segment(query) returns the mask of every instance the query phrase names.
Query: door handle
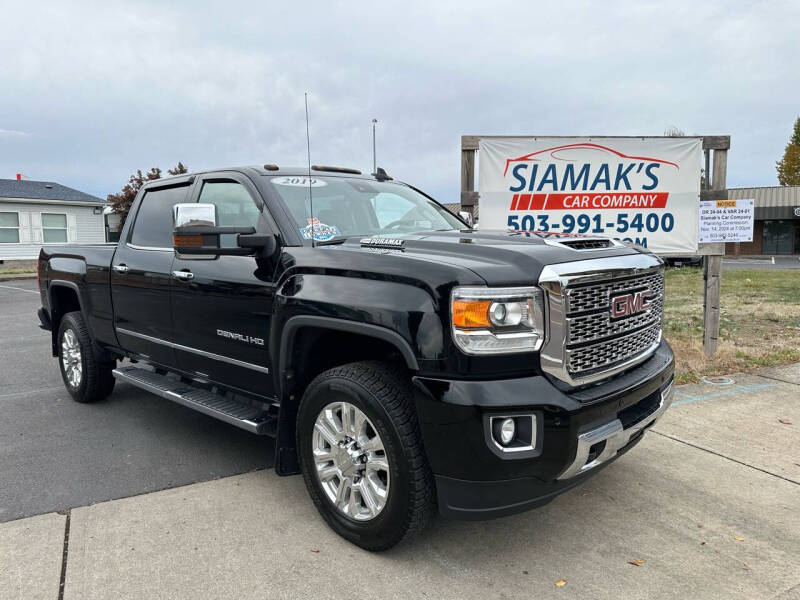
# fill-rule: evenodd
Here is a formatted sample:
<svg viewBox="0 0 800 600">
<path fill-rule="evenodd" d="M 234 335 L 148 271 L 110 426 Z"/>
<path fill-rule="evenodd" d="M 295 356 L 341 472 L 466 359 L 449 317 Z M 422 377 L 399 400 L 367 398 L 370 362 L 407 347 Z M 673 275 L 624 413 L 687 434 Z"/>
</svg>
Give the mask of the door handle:
<svg viewBox="0 0 800 600">
<path fill-rule="evenodd" d="M 129 271 L 129 267 L 127 265 L 123 264 L 118 264 L 120 265 L 115 265 L 112 267 L 115 272 L 123 274 L 128 272 Z"/>
<path fill-rule="evenodd" d="M 193 272 L 186 270 L 178 270 L 176 271 L 172 271 L 172 274 L 175 278 L 183 280 L 189 280 L 193 279 Z"/>
</svg>

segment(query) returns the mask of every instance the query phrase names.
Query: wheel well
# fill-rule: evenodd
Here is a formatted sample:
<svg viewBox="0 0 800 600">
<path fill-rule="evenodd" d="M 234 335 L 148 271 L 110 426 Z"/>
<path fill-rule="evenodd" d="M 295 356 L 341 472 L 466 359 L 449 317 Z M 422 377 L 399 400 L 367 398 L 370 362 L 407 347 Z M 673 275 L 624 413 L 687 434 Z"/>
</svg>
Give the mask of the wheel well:
<svg viewBox="0 0 800 600">
<path fill-rule="evenodd" d="M 52 333 L 53 356 L 57 356 L 57 338 L 61 320 L 67 313 L 81 310 L 80 302 L 76 291 L 69 287 L 62 285 L 58 285 L 50 288 L 50 305 Z"/>
<path fill-rule="evenodd" d="M 299 464 L 296 449 L 296 438 L 295 423 L 300 399 L 310 382 L 319 374 L 333 367 L 363 360 L 378 360 L 400 364 L 406 369 L 407 364 L 400 350 L 390 342 L 383 339 L 353 332 L 308 326 L 299 328 L 295 333 L 286 358 L 286 370 L 282 375 L 281 382 L 283 386 L 279 419 L 275 468 L 278 475 L 287 475 L 299 473 Z"/>
<path fill-rule="evenodd" d="M 310 382 L 319 374 L 333 367 L 362 360 L 377 360 L 406 364 L 399 350 L 391 343 L 385 340 L 370 336 L 356 333 L 310 327 L 297 330 L 291 349 L 291 355 L 288 359 L 290 367 L 288 391 L 299 399 Z"/>
</svg>

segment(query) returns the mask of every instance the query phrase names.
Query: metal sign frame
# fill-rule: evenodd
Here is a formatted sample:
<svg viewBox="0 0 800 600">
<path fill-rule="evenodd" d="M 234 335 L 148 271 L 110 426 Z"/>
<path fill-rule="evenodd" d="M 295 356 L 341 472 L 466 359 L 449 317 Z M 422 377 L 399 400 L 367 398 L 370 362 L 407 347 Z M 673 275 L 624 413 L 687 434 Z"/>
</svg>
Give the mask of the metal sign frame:
<svg viewBox="0 0 800 600">
<path fill-rule="evenodd" d="M 724 242 L 699 244 L 697 254 L 704 256 L 704 335 L 703 339 L 705 356 L 712 357 L 717 353 L 720 324 L 720 304 L 722 257 L 725 252 Z M 528 139 L 540 137 L 563 138 L 585 137 L 624 138 L 633 138 L 642 139 L 668 136 L 554 136 L 532 135 L 461 135 L 461 209 L 472 214 L 479 201 L 479 194 L 475 187 L 475 171 L 479 140 L 484 138 Z M 705 166 L 704 184 L 701 190 L 699 200 L 727 200 L 726 180 L 727 168 L 727 154 L 730 147 L 730 135 L 725 135 L 690 136 L 701 137 Z"/>
</svg>

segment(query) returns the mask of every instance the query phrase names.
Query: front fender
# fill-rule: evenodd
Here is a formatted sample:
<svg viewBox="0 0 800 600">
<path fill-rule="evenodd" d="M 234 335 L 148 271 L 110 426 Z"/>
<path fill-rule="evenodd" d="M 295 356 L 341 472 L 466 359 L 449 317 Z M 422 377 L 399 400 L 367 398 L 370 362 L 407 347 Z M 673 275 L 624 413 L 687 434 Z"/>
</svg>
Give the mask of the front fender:
<svg viewBox="0 0 800 600">
<path fill-rule="evenodd" d="M 270 343 L 271 353 L 279 362 L 288 357 L 294 335 L 302 326 L 314 326 L 361 334 L 382 339 L 395 346 L 411 370 L 419 370 L 419 361 L 442 358 L 444 346 L 444 328 L 436 304 L 428 292 L 421 288 L 399 282 L 318 274 L 304 274 L 291 276 L 279 289 L 276 295 L 274 317 Z M 276 372 L 281 373 L 284 369 L 282 364 Z"/>
</svg>

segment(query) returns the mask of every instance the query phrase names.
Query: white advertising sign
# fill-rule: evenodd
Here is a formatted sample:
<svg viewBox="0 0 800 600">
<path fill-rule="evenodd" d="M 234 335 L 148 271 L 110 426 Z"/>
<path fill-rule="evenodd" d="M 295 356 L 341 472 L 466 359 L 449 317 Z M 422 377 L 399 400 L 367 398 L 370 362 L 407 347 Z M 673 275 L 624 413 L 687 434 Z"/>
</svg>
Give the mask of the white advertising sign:
<svg viewBox="0 0 800 600">
<path fill-rule="evenodd" d="M 488 137 L 479 139 L 479 165 L 480 229 L 509 229 L 542 234 L 576 234 L 605 236 L 638 244 L 660 254 L 695 252 L 698 246 L 698 206 L 700 190 L 702 139 L 683 137 L 646 138 L 516 138 Z"/>
<path fill-rule="evenodd" d="M 701 201 L 699 213 L 699 238 L 701 243 L 722 242 L 753 242 L 754 218 L 754 199 L 739 199 L 736 200 Z"/>
</svg>

